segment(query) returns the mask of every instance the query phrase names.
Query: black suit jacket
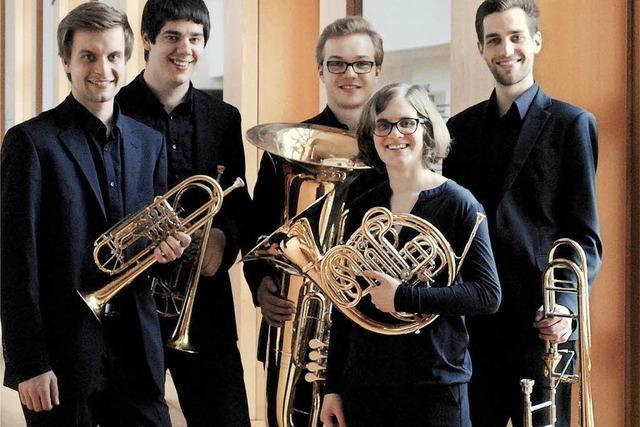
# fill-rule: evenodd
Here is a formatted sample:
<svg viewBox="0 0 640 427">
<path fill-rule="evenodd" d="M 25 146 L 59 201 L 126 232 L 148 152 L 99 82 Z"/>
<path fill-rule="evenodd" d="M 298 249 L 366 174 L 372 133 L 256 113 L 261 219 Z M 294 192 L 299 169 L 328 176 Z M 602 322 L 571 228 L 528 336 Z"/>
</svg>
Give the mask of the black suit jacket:
<svg viewBox="0 0 640 427">
<path fill-rule="evenodd" d="M 10 129 L 5 137 L 1 152 L 2 256 L 1 310 L 4 353 L 6 363 L 5 384 L 13 389 L 22 381 L 52 369 L 58 378 L 62 393 L 87 393 L 100 375 L 101 361 L 106 351 L 102 327 L 76 292 L 94 290 L 105 285 L 109 278 L 97 269 L 92 258 L 93 241 L 108 228 L 99 181 L 85 134 L 73 114 L 70 97 L 57 107 Z M 130 214 L 150 203 L 155 195 L 164 193 L 166 185 L 166 162 L 163 137 L 153 130 L 121 114 L 119 124 L 123 142 L 124 209 L 126 214 Z M 135 313 L 129 313 L 139 325 L 132 324 L 130 341 L 140 343 L 145 359 L 139 361 L 139 370 L 149 370 L 157 388 L 163 392 L 163 358 L 159 327 L 152 300 L 144 283 L 137 283 L 122 291 L 122 297 L 134 300 Z"/>
<path fill-rule="evenodd" d="M 190 336 L 195 347 L 200 351 L 215 350 L 217 340 L 237 340 L 237 333 L 233 300 L 228 270 L 235 262 L 248 225 L 251 202 L 246 186 L 234 191 L 224 198 L 222 209 L 216 216 L 212 226 L 221 229 L 226 237 L 226 245 L 222 263 L 217 273 L 211 277 L 201 277 L 195 301 Z M 225 170 L 220 179 L 220 183 L 223 190 L 230 186 L 238 176 L 245 181 L 245 161 L 241 127 L 241 117 L 237 108 L 214 98 L 194 88 L 195 162 L 194 168 L 196 173 L 217 177 L 217 165 L 225 165 Z M 145 105 L 143 73 L 122 89 L 117 96 L 122 111 L 139 121 L 151 125 L 154 121 L 149 106 Z M 175 321 L 170 321 L 162 327 L 165 334 L 170 334 Z"/>
<path fill-rule="evenodd" d="M 495 214 L 495 226 L 491 238 L 503 291 L 503 299 L 498 315 L 490 318 L 476 318 L 471 321 L 471 332 L 494 337 L 503 331 L 507 335 L 514 331 L 533 337 L 537 336 L 532 324 L 536 310 L 542 303 L 542 272 L 547 264 L 548 251 L 556 239 L 566 237 L 576 240 L 586 252 L 590 286 L 600 267 L 602 252 L 596 201 L 597 131 L 595 119 L 589 112 L 549 97 L 540 88 L 533 100 L 514 148 Z M 443 163 L 443 173 L 478 195 L 484 171 L 480 159 L 487 143 L 485 137 L 489 101 L 485 101 L 470 108 L 451 118 L 448 123 L 453 140 L 452 151 Z M 560 294 L 556 299 L 575 313 L 578 308 L 574 295 Z"/>
</svg>

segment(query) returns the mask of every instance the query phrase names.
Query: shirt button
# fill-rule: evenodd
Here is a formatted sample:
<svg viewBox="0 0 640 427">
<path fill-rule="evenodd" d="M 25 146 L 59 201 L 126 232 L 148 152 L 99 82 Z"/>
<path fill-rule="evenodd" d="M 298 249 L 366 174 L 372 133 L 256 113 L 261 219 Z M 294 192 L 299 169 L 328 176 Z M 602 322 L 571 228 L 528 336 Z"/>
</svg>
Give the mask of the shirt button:
<svg viewBox="0 0 640 427">
<path fill-rule="evenodd" d="M 176 144 L 172 144 L 171 147 L 174 151 L 175 150 L 177 149 L 177 145 Z"/>
<path fill-rule="evenodd" d="M 110 183 L 109 181 L 109 186 L 113 188 L 114 186 L 115 188 L 115 182 L 111 181 Z"/>
<path fill-rule="evenodd" d="M 173 115 L 169 115 L 169 119 L 172 120 L 174 119 L 174 116 Z"/>
</svg>

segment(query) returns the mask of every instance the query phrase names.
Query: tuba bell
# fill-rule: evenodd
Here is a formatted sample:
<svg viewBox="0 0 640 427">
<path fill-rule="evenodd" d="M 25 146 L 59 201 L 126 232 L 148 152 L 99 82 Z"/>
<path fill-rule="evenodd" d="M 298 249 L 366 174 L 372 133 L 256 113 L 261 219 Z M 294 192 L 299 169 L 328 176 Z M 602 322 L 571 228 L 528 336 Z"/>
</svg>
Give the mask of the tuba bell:
<svg viewBox="0 0 640 427">
<path fill-rule="evenodd" d="M 267 355 L 265 366 L 267 373 L 276 373 L 267 377 L 267 403 L 268 419 L 271 427 L 320 426 L 319 420 L 327 349 L 329 339 L 332 304 L 314 282 L 282 268 L 284 272 L 280 278 L 280 296 L 296 303 L 296 311 L 292 320 L 285 322 L 281 328 L 268 327 Z M 320 196 L 326 196 L 328 209 L 317 225 L 319 246 L 327 250 L 336 243 L 339 233 L 339 223 L 343 212 L 347 185 L 357 170 L 369 169 L 357 159 L 358 151 L 354 136 L 348 132 L 324 126 L 304 124 L 272 123 L 257 126 L 247 131 L 247 138 L 252 144 L 265 151 L 265 155 L 274 155 L 287 160 L 281 164 L 285 177 L 285 203 L 282 223 L 287 222 L 314 202 Z"/>
<path fill-rule="evenodd" d="M 544 317 L 566 317 L 578 322 L 578 342 L 575 350 L 559 349 L 557 344 L 545 340 L 545 353 L 544 357 L 545 375 L 549 380 L 550 400 L 533 405 L 530 397 L 533 390 L 534 381 L 530 379 L 522 379 L 520 383 L 522 388 L 524 405 L 524 427 L 533 427 L 533 413 L 539 410 L 548 408 L 546 425 L 554 426 L 557 420 L 555 399 L 557 386 L 562 383 L 578 384 L 579 420 L 579 427 L 591 427 L 595 426 L 592 403 L 591 382 L 591 337 L 589 303 L 588 272 L 585 253 L 576 241 L 566 238 L 561 238 L 554 242 L 549 252 L 548 263 L 543 276 L 543 303 Z M 578 302 L 578 310 L 576 314 L 555 314 L 556 296 L 557 292 L 576 294 Z M 556 251 L 565 249 L 572 250 L 576 260 L 557 256 Z M 567 373 L 568 369 L 573 359 L 577 359 L 576 373 Z M 563 272 L 563 278 L 556 277 L 556 272 Z M 565 361 L 564 366 L 559 365 L 564 356 Z"/>
<path fill-rule="evenodd" d="M 194 351 L 189 343 L 188 334 L 192 309 L 200 271 L 204 258 L 204 252 L 213 217 L 219 212 L 225 195 L 237 188 L 244 186 L 242 179 L 237 178 L 233 185 L 223 192 L 220 186 L 213 178 L 203 175 L 195 175 L 183 181 L 163 195 L 155 198 L 153 203 L 119 222 L 95 241 L 93 255 L 96 266 L 102 271 L 115 278 L 102 288 L 91 292 L 78 292 L 99 321 L 106 304 L 123 289 L 155 263 L 153 251 L 158 244 L 176 231 L 181 231 L 191 236 L 199 232 L 205 245 L 201 244 L 197 260 L 197 268 L 191 274 L 191 283 L 187 290 L 176 329 L 171 340 L 174 346 L 186 351 Z M 193 197 L 194 191 L 201 194 L 205 201 L 186 212 L 182 202 L 187 198 Z"/>
<path fill-rule="evenodd" d="M 437 280 L 445 286 L 450 286 L 458 274 L 479 226 L 486 217 L 481 213 L 477 214 L 475 223 L 462 254 L 458 257 L 440 231 L 426 220 L 411 214 L 394 214 L 386 208 L 378 207 L 370 209 L 364 216 L 360 226 L 346 241 L 331 248 L 324 254 L 316 239 L 318 222 L 327 215 L 327 199 L 320 199 L 313 205 L 274 232 L 245 256 L 245 260 L 265 258 L 280 268 L 295 274 L 303 275 L 316 283 L 327 298 L 350 320 L 369 331 L 387 335 L 397 335 L 417 332 L 438 318 L 433 314 L 392 313 L 393 321 L 381 320 L 360 309 L 359 304 L 377 283 L 361 274 L 365 270 L 375 270 L 400 279 L 411 287 L 433 286 Z M 400 243 L 398 227 L 414 230 L 414 237 L 409 241 Z M 346 217 L 346 213 L 341 220 L 342 230 Z"/>
</svg>

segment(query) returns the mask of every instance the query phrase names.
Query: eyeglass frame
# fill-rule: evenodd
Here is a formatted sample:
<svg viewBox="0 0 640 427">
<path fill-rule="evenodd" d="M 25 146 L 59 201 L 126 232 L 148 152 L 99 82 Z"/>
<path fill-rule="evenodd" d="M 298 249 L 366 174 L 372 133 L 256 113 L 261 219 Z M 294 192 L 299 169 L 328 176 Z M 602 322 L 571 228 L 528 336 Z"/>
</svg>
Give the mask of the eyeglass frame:
<svg viewBox="0 0 640 427">
<path fill-rule="evenodd" d="M 403 117 L 397 121 L 393 122 L 386 120 L 379 120 L 374 123 L 372 130 L 373 135 L 380 137 L 385 137 L 390 135 L 395 126 L 399 133 L 406 136 L 414 134 L 418 130 L 418 125 L 423 124 L 421 125 L 427 124 L 428 120 L 423 118 Z M 414 130 L 409 133 L 405 133 L 399 128 L 398 124 L 404 120 L 415 120 L 416 124 Z M 376 129 L 378 121 L 383 121 L 389 124 L 390 126 L 388 133 L 382 135 L 376 133 Z"/>
<path fill-rule="evenodd" d="M 377 64 L 373 61 L 357 60 L 359 61 L 350 62 L 338 60 L 325 60 L 324 62 L 326 66 L 328 71 L 332 74 L 345 74 L 350 66 L 354 72 L 354 73 L 359 74 L 366 74 L 370 73 Z M 334 72 L 329 69 L 329 63 L 339 63 L 345 65 L 344 71 L 340 72 Z M 359 72 L 355 69 L 354 65 L 358 63 L 365 63 L 369 65 L 370 69 L 365 72 Z"/>
</svg>

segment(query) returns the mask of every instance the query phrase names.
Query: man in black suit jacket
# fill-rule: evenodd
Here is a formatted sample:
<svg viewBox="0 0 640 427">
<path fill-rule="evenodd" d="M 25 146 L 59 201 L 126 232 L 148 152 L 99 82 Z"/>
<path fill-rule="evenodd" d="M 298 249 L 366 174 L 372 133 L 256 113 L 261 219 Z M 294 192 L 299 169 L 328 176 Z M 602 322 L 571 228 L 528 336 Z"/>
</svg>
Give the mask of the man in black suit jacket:
<svg viewBox="0 0 640 427">
<path fill-rule="evenodd" d="M 141 32 L 145 51 L 146 69 L 121 91 L 116 98 L 124 112 L 164 134 L 167 141 L 169 182 L 172 185 L 192 175 L 204 174 L 217 178 L 223 189 L 229 187 L 237 177 L 245 179 L 245 167 L 240 115 L 237 109 L 194 88 L 190 79 L 208 41 L 210 24 L 207 7 L 202 0 L 148 0 L 143 11 Z M 249 213 L 250 199 L 246 188 L 240 188 L 226 196 L 221 210 L 214 219 L 196 296 L 189 335 L 197 354 L 165 348 L 167 364 L 176 388 L 183 413 L 190 426 L 248 426 L 250 422 L 241 361 L 238 348 L 233 298 L 228 270 L 234 262 L 239 251 L 240 233 L 246 226 L 243 218 Z M 176 325 L 176 318 L 161 318 L 163 337 L 168 340 Z"/>
<path fill-rule="evenodd" d="M 144 283 L 130 285 L 111 300 L 109 316 L 100 324 L 78 295 L 77 291 L 92 291 L 102 287 L 110 280 L 92 261 L 93 241 L 123 217 L 147 205 L 166 188 L 166 162 L 162 135 L 122 114 L 112 100 L 123 81 L 126 60 L 130 57 L 133 36 L 125 14 L 104 4 L 90 2 L 77 7 L 62 20 L 58 28 L 59 53 L 72 87 L 71 94 L 59 106 L 9 130 L 4 140 L 1 153 L 2 249 L 2 274 L 1 299 L 4 355 L 6 363 L 5 384 L 18 390 L 27 422 L 29 426 L 169 425 L 168 410 L 163 398 L 163 359 L 159 327 L 152 300 Z M 154 252 L 157 261 L 164 263 L 180 256 L 191 240 L 185 233 L 176 233 L 165 240 Z"/>
<path fill-rule="evenodd" d="M 334 127 L 339 129 L 355 131 L 357 127 L 363 107 L 372 95 L 381 72 L 384 57 L 383 42 L 379 34 L 372 29 L 366 20 L 358 16 L 348 16 L 334 21 L 323 30 L 316 45 L 316 56 L 318 75 L 325 88 L 327 104 L 321 113 L 303 122 L 306 123 Z M 264 362 L 267 358 L 267 351 L 274 352 L 275 348 L 267 349 L 269 335 L 274 336 L 279 333 L 276 328 L 284 327 L 284 322 L 291 321 L 296 302 L 281 297 L 279 279 L 283 275 L 267 262 L 257 261 L 244 264 L 244 272 L 252 292 L 255 305 L 260 307 L 263 318 L 258 345 L 258 359 Z M 254 222 L 254 237 L 247 246 L 252 247 L 259 236 L 270 234 L 281 225 L 285 208 L 285 170 L 291 170 L 297 173 L 306 173 L 304 169 L 282 158 L 265 153 L 262 157 L 253 196 L 255 210 L 262 213 Z M 350 185 L 347 200 L 377 185 L 381 180 L 381 175 L 372 169 L 361 173 Z M 276 393 L 277 371 L 271 363 L 267 378 L 267 400 L 269 425 L 276 425 L 273 401 Z M 300 378 L 296 393 L 305 394 L 308 384 Z M 288 207 L 290 212 L 297 207 L 297 199 Z M 280 357 L 272 354 L 269 360 L 276 360 Z"/>
<path fill-rule="evenodd" d="M 489 100 L 476 105 L 451 118 L 448 124 L 454 141 L 451 153 L 444 161 L 443 173 L 469 189 L 483 203 L 489 219 L 490 232 L 503 293 L 503 302 L 497 315 L 469 318 L 470 346 L 474 370 L 469 392 L 472 420 L 478 426 L 505 426 L 510 417 L 514 426 L 522 425 L 523 405 L 519 382 L 522 378 L 535 378 L 533 401 L 539 402 L 549 397 L 543 391 L 545 382 L 542 358 L 545 340 L 571 346 L 575 336 L 570 319 L 558 317 L 542 319 L 542 272 L 546 266 L 548 250 L 556 239 L 566 237 L 576 240 L 586 252 L 590 286 L 600 266 L 602 251 L 596 202 L 597 129 L 594 117 L 587 111 L 548 97 L 533 80 L 534 57 L 541 49 L 541 35 L 537 28 L 538 11 L 532 0 L 487 0 L 479 7 L 476 17 L 479 51 L 495 78 L 495 89 Z M 570 408 L 570 386 L 561 386 L 558 391 L 558 425 L 569 426 Z M 574 295 L 558 294 L 556 310 L 561 313 L 577 313 L 577 302 Z M 540 413 L 533 424 L 541 425 Z"/>
</svg>

